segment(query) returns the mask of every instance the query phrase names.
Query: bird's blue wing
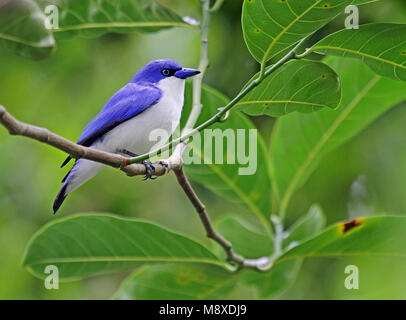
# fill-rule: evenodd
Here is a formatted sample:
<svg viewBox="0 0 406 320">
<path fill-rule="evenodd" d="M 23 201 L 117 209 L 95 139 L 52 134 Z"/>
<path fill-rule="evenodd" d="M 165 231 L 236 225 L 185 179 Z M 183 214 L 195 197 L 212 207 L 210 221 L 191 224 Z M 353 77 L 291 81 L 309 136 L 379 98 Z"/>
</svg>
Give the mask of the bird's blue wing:
<svg viewBox="0 0 406 320">
<path fill-rule="evenodd" d="M 154 86 L 141 85 L 132 83 L 129 83 L 114 94 L 109 100 L 98 115 L 87 125 L 77 143 L 87 147 L 91 146 L 95 141 L 114 128 L 124 122 L 132 118 L 158 102 L 161 97 L 161 91 Z M 71 157 L 68 157 L 62 165 L 62 167 L 70 161 Z"/>
</svg>

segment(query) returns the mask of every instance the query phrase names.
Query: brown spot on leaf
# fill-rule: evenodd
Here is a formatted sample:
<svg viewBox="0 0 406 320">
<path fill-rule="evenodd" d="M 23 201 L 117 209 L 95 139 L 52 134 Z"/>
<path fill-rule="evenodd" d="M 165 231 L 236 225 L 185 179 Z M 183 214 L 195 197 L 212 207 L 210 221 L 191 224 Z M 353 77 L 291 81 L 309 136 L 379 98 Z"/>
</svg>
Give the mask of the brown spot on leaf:
<svg viewBox="0 0 406 320">
<path fill-rule="evenodd" d="M 342 234 L 344 234 L 353 229 L 357 227 L 358 227 L 363 224 L 363 221 L 360 219 L 358 218 L 351 221 L 342 223 L 341 224 L 341 230 Z"/>
<path fill-rule="evenodd" d="M 190 270 L 186 269 L 188 268 L 181 267 L 179 271 L 179 274 L 177 278 L 178 282 L 178 283 L 182 284 L 186 284 L 187 283 L 192 279 L 192 275 L 190 274 Z"/>
</svg>

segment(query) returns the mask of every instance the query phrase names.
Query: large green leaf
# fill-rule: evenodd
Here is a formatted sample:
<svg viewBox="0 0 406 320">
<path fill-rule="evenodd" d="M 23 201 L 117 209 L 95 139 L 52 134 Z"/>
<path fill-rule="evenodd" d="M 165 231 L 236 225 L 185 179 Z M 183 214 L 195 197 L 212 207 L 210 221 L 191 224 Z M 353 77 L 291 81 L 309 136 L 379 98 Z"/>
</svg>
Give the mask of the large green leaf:
<svg viewBox="0 0 406 320">
<path fill-rule="evenodd" d="M 32 59 L 41 59 L 50 55 L 55 47 L 55 37 L 63 39 L 78 35 L 89 37 L 96 37 L 108 32 L 129 32 L 133 31 L 152 32 L 166 28 L 180 26 L 193 27 L 171 10 L 159 4 L 154 0 L 35 0 L 1 0 L 0 5 L 0 45 L 16 54 Z M 57 7 L 58 11 L 53 11 L 55 7 L 48 7 L 52 9 L 48 16 L 53 18 L 54 12 L 58 18 L 59 27 L 49 30 L 45 28 L 46 12 L 45 7 L 53 5 Z M 56 19 L 50 19 L 54 24 Z"/>
<path fill-rule="evenodd" d="M 129 276 L 122 284 L 120 288 L 114 296 L 115 299 L 128 300 L 184 300 L 227 299 L 237 283 L 239 276 L 231 273 L 219 267 L 207 265 L 202 266 L 198 264 L 193 265 L 173 264 L 165 264 L 161 265 L 150 265 L 142 267 Z"/>
<path fill-rule="evenodd" d="M 271 154 L 273 177 L 275 185 L 274 189 L 281 200 L 281 211 L 284 212 L 294 191 L 303 184 L 316 166 L 321 156 L 347 141 L 359 132 L 385 111 L 406 99 L 406 83 L 383 78 L 373 73 L 360 60 L 350 59 L 331 58 L 328 63 L 339 75 L 342 83 L 343 95 L 339 108 L 335 110 L 329 110 L 325 109 L 315 113 L 307 114 L 293 113 L 279 119 L 276 124 L 271 144 Z"/>
<path fill-rule="evenodd" d="M 55 35 L 64 38 L 79 34 L 84 36 L 91 37 L 98 36 L 106 32 L 128 32 L 136 30 L 142 32 L 153 32 L 165 28 L 177 26 L 191 26 L 183 21 L 182 18 L 171 10 L 157 3 L 156 0 L 122 0 L 118 1 L 114 0 L 38 0 L 42 7 L 52 4 L 57 5 L 59 10 L 59 28 L 54 30 Z"/>
<path fill-rule="evenodd" d="M 231 241 L 233 245 L 233 250 L 239 254 L 249 259 L 257 258 L 263 256 L 269 256 L 272 254 L 273 250 L 272 238 L 268 235 L 261 225 L 257 225 L 246 219 L 233 215 L 227 215 L 219 220 L 215 225 L 215 229 L 227 239 Z"/>
<path fill-rule="evenodd" d="M 92 215 L 79 215 L 58 220 L 48 224 L 37 232 L 31 240 L 27 248 L 23 263 L 33 274 L 39 277 L 45 277 L 44 270 L 47 265 L 56 265 L 59 270 L 59 277 L 64 280 L 73 280 L 94 275 L 132 268 L 146 262 L 189 262 L 222 265 L 216 256 L 203 246 L 195 241 L 150 223 L 120 218 L 110 215 L 90 214 Z"/>
<path fill-rule="evenodd" d="M 50 31 L 45 28 L 44 21 L 45 16 L 37 4 L 31 0 L 2 0 L 0 3 L 0 46 L 10 51 L 18 54 L 24 57 L 32 59 L 40 59 L 50 55 L 55 45 L 55 41 Z"/>
<path fill-rule="evenodd" d="M 114 298 L 119 299 L 220 299 L 235 298 L 239 299 L 256 297 L 269 299 L 277 296 L 293 283 L 301 265 L 301 259 L 295 259 L 278 264 L 268 272 L 264 273 L 245 269 L 235 273 L 226 272 L 222 267 L 195 264 L 183 265 L 175 265 L 171 264 L 146 266 L 136 271 L 126 279 Z M 216 229 L 227 237 L 233 243 L 233 247 L 239 254 L 245 254 L 249 257 L 257 257 L 262 254 L 272 254 L 270 245 L 272 241 L 261 228 L 240 218 L 236 220 L 235 216 L 227 216 L 216 225 Z M 307 216 L 289 230 L 296 244 L 319 232 L 324 220 L 323 216 L 317 208 L 313 208 Z M 303 230 L 307 230 L 307 235 Z M 290 242 L 286 242 L 287 247 Z"/>
<path fill-rule="evenodd" d="M 229 133 L 231 137 L 224 143 L 224 147 L 216 153 L 215 146 L 221 145 L 212 138 L 212 154 L 210 158 L 204 148 L 210 149 L 209 142 L 210 138 L 204 138 L 207 129 L 199 135 L 201 143 L 197 139 L 193 139 L 183 157 L 191 159 L 191 155 L 195 155 L 195 161 L 190 165 L 185 165 L 185 170 L 191 179 L 203 185 L 215 193 L 245 208 L 257 216 L 265 226 L 269 228 L 268 217 L 271 211 L 271 191 L 269 167 L 266 148 L 261 137 L 257 134 L 257 139 L 250 143 L 249 138 L 250 133 L 256 133 L 255 126 L 241 112 L 232 112 L 227 121 L 210 126 L 209 130 L 220 130 L 225 134 Z M 229 100 L 222 95 L 209 87 L 203 87 L 202 98 L 203 110 L 198 120 L 198 124 L 202 123 L 218 112 L 217 108 L 223 107 Z M 231 149 L 232 145 L 237 150 L 244 147 L 242 141 L 244 141 L 247 155 L 249 146 L 257 148 L 253 150 L 250 158 L 252 166 L 256 171 L 249 175 L 241 175 L 241 168 L 246 168 L 249 164 L 240 164 L 238 157 Z M 190 112 L 192 104 L 192 87 L 188 82 L 185 93 L 185 105 L 182 115 L 181 125 L 184 124 Z M 223 157 L 224 163 L 216 164 L 215 155 Z M 235 164 L 230 163 L 233 155 L 235 159 Z M 243 133 L 242 135 L 237 135 L 237 130 Z M 230 144 L 230 148 L 226 148 L 228 140 Z"/>
<path fill-rule="evenodd" d="M 288 0 L 284 1 L 278 0 L 245 0 L 243 5 L 242 20 L 242 25 L 245 41 L 249 50 L 255 59 L 262 64 L 276 56 L 302 39 L 316 31 L 322 27 L 343 11 L 346 6 L 350 4 L 354 0 Z"/>
<path fill-rule="evenodd" d="M 138 273 L 132 275 L 123 285 L 117 297 L 128 299 L 139 298 L 137 299 L 160 298 L 165 299 L 171 295 L 175 298 L 192 299 L 206 298 L 215 299 L 224 299 L 242 278 L 245 285 L 254 285 L 258 290 L 260 298 L 271 298 L 276 297 L 268 292 L 268 288 L 277 285 L 281 280 L 281 273 L 274 277 L 272 283 L 268 277 L 279 267 L 289 262 L 311 257 L 366 256 L 406 257 L 406 217 L 400 216 L 382 216 L 380 217 L 360 218 L 350 222 L 336 224 L 315 236 L 288 250 L 276 260 L 271 272 L 263 274 L 248 270 L 244 270 L 236 274 L 229 274 L 222 269 L 211 266 L 206 270 L 206 266 L 192 265 L 192 268 L 183 269 L 179 266 L 164 265 L 151 268 L 147 266 Z M 317 220 L 310 219 L 309 221 L 317 224 Z"/>
<path fill-rule="evenodd" d="M 382 76 L 397 80 L 406 81 L 406 25 L 381 23 L 363 25 L 357 30 L 349 29 L 345 29 L 328 36 L 312 47 L 308 52 L 315 52 L 339 56 L 362 59 L 373 71 Z"/>
<path fill-rule="evenodd" d="M 278 259 L 277 264 L 292 259 L 310 257 L 339 256 L 357 256 L 364 255 L 371 256 L 402 257 L 406 256 L 406 217 L 402 216 L 379 216 L 381 217 L 359 218 L 347 223 L 339 223 L 333 226 L 311 239 L 293 248 L 285 253 Z"/>
<path fill-rule="evenodd" d="M 331 108 L 336 108 L 340 102 L 341 96 L 340 82 L 335 71 L 323 63 L 319 62 L 303 60 L 298 60 L 289 62 L 267 77 L 254 89 L 247 94 L 237 105 L 238 108 L 251 115 L 259 115 L 266 114 L 272 116 L 279 116 L 296 111 L 306 113 L 316 111 L 326 107 Z M 252 78 L 258 78 L 258 74 Z"/>
</svg>

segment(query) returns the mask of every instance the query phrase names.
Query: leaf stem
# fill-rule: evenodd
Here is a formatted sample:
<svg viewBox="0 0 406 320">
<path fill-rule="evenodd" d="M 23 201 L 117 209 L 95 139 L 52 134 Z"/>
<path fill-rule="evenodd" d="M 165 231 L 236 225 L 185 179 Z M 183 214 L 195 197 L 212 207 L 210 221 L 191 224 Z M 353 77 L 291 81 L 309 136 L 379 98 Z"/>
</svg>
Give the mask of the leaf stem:
<svg viewBox="0 0 406 320">
<path fill-rule="evenodd" d="M 207 212 L 205 206 L 198 197 L 191 185 L 186 175 L 185 175 L 183 167 L 178 168 L 173 170 L 176 176 L 179 184 L 187 196 L 197 212 L 206 232 L 207 237 L 213 240 L 219 244 L 224 250 L 227 256 L 228 261 L 237 263 L 239 265 L 243 264 L 244 259 L 243 257 L 235 253 L 232 248 L 232 244 L 226 239 L 222 235 L 215 231 L 213 225 Z"/>
<path fill-rule="evenodd" d="M 198 133 L 202 130 L 217 122 L 222 122 L 223 116 L 229 111 L 241 100 L 253 89 L 259 85 L 264 79 L 275 71 L 287 62 L 293 59 L 296 59 L 296 52 L 297 48 L 301 45 L 304 40 L 302 40 L 286 55 L 276 63 L 268 68 L 264 73 L 264 75 L 261 79 L 261 76 L 251 82 L 235 97 L 225 106 L 221 108 L 219 112 L 214 115 L 208 120 L 197 127 L 189 130 L 180 137 L 174 140 L 169 143 L 158 149 L 137 157 L 130 158 L 129 161 L 131 164 L 139 162 L 150 158 L 179 144 L 188 140 L 192 136 Z"/>
<path fill-rule="evenodd" d="M 202 0 L 202 5 L 203 15 L 201 27 L 201 47 L 199 69 L 201 73 L 193 78 L 193 102 L 192 109 L 184 129 L 183 128 L 182 135 L 193 129 L 197 121 L 202 109 L 201 99 L 202 85 L 203 80 L 206 70 L 209 65 L 208 49 L 209 45 L 210 16 L 210 0 Z"/>
<path fill-rule="evenodd" d="M 216 1 L 212 7 L 210 9 L 211 12 L 213 13 L 219 10 L 223 4 L 224 2 L 224 0 L 216 0 Z"/>
<path fill-rule="evenodd" d="M 275 229 L 274 236 L 274 251 L 271 257 L 270 258 L 271 261 L 275 261 L 281 254 L 283 249 L 283 242 L 285 234 L 283 228 L 283 224 L 279 217 L 275 215 L 271 215 L 271 220 L 273 224 Z"/>
</svg>

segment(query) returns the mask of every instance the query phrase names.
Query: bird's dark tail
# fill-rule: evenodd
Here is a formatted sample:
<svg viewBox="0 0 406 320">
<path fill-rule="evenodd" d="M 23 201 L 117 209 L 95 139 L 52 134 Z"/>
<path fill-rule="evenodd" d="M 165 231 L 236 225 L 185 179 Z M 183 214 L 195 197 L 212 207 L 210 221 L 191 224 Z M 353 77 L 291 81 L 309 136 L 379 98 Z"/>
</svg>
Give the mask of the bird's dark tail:
<svg viewBox="0 0 406 320">
<path fill-rule="evenodd" d="M 55 214 L 62 204 L 69 193 L 75 190 L 92 178 L 105 166 L 103 164 L 83 159 L 78 159 L 75 163 L 70 172 L 66 175 L 62 181 L 63 185 L 56 198 L 53 205 L 53 210 Z"/>
<path fill-rule="evenodd" d="M 60 190 L 54 202 L 53 207 L 53 211 L 55 215 L 56 213 L 66 198 L 67 194 L 66 193 L 67 183 L 64 183 L 64 184 Z"/>
</svg>

